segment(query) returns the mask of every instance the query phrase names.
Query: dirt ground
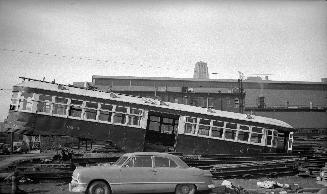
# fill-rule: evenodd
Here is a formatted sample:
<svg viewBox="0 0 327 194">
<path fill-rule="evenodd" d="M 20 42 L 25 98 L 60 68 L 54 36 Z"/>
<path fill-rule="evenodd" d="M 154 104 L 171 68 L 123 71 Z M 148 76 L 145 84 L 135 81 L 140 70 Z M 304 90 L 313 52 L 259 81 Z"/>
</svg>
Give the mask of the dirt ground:
<svg viewBox="0 0 327 194">
<path fill-rule="evenodd" d="M 269 190 L 271 189 L 262 189 L 258 188 L 257 183 L 258 181 L 262 181 L 269 180 L 276 181 L 283 184 L 297 184 L 303 188 L 323 188 L 324 186 L 320 184 L 317 184 L 315 178 L 304 178 L 296 176 L 289 176 L 285 177 L 273 178 L 267 179 L 269 178 L 249 179 L 226 179 L 236 186 L 240 186 L 245 189 L 253 193 L 273 193 L 271 192 L 279 193 L 282 189 Z M 21 193 L 46 194 L 72 194 L 68 190 L 68 181 L 46 181 L 48 182 L 32 183 L 19 183 L 19 189 L 25 191 Z M 0 183 L 1 187 L 0 188 L 0 193 L 10 193 L 11 185 L 10 183 Z M 215 185 L 219 187 L 224 180 L 215 180 Z M 214 193 L 218 193 L 217 191 Z"/>
</svg>

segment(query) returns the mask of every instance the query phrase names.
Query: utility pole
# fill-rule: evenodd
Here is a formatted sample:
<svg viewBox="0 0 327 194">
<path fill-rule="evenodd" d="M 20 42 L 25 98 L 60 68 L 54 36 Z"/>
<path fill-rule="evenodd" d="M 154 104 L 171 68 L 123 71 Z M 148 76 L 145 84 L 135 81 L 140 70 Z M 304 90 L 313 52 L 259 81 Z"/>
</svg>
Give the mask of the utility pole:
<svg viewBox="0 0 327 194">
<path fill-rule="evenodd" d="M 242 113 L 243 113 L 244 109 L 244 99 L 243 101 L 244 94 L 243 96 L 244 92 L 243 85 L 244 74 L 242 72 L 238 71 L 239 75 L 238 83 L 239 91 L 239 112 Z"/>
</svg>

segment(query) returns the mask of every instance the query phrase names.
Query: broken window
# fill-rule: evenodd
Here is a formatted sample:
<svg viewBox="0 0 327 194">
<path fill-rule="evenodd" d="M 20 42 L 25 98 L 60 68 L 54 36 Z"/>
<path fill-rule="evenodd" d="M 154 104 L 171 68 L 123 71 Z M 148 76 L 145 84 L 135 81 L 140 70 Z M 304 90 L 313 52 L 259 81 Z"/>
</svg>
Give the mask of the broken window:
<svg viewBox="0 0 327 194">
<path fill-rule="evenodd" d="M 236 136 L 237 128 L 237 124 L 233 123 L 228 123 L 230 122 L 226 123 L 225 134 L 225 139 L 231 140 L 235 140 Z"/>
<path fill-rule="evenodd" d="M 251 143 L 260 144 L 262 143 L 263 132 L 263 128 L 259 127 L 252 127 L 252 130 L 250 140 Z"/>
<path fill-rule="evenodd" d="M 211 120 L 205 119 L 200 119 L 199 125 L 199 129 L 198 134 L 200 135 L 209 136 L 210 126 Z"/>
<path fill-rule="evenodd" d="M 188 133 L 195 134 L 196 130 L 197 120 L 197 118 L 193 117 L 186 117 L 185 128 L 185 133 Z"/>
<path fill-rule="evenodd" d="M 222 138 L 224 129 L 224 122 L 222 121 L 213 120 L 213 125 L 211 129 L 212 130 L 211 135 L 213 137 L 215 137 Z"/>
<path fill-rule="evenodd" d="M 51 106 L 52 100 L 52 96 L 49 95 L 39 94 L 39 101 L 37 105 L 37 112 L 44 113 L 51 113 Z"/>
<path fill-rule="evenodd" d="M 250 134 L 249 130 L 250 128 L 249 126 L 245 125 L 240 125 L 238 135 L 238 141 L 247 142 L 248 142 Z"/>
</svg>

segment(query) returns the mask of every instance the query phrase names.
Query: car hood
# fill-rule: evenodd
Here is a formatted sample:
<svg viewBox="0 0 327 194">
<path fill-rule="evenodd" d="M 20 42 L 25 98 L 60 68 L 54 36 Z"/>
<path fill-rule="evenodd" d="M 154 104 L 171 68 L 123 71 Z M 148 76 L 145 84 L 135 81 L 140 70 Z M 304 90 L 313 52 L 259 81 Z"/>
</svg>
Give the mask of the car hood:
<svg viewBox="0 0 327 194">
<path fill-rule="evenodd" d="M 85 177 L 100 176 L 106 172 L 113 172 L 113 173 L 119 170 L 121 168 L 117 166 L 92 166 L 90 167 L 78 167 L 74 170 L 73 175 L 74 176 L 78 175 L 77 174 L 77 172 L 80 176 Z"/>
</svg>

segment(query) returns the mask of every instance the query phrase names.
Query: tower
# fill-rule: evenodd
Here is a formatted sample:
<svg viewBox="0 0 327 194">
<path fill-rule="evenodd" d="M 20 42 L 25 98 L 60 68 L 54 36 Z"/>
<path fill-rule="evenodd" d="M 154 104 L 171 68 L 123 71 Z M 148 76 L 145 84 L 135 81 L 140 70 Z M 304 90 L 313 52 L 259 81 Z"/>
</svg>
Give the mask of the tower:
<svg viewBox="0 0 327 194">
<path fill-rule="evenodd" d="M 200 61 L 195 64 L 195 65 L 193 78 L 196 79 L 209 79 L 209 75 L 208 70 L 207 63 Z"/>
</svg>

